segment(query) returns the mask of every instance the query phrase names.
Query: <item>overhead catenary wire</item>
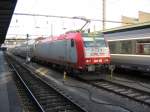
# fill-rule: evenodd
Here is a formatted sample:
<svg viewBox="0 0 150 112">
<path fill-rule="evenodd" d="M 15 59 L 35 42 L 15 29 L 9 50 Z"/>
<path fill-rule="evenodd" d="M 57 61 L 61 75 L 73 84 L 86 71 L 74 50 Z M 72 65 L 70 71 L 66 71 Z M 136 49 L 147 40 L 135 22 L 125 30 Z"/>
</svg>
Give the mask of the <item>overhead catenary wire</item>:
<svg viewBox="0 0 150 112">
<path fill-rule="evenodd" d="M 65 16 L 51 15 L 39 14 L 25 13 L 16 13 L 18 12 L 14 13 L 14 15 L 23 16 L 31 16 L 35 17 L 33 16 L 40 17 L 48 17 L 57 18 L 61 18 L 64 19 L 62 18 L 71 19 L 79 19 L 84 20 L 87 18 L 83 17 L 73 17 Z M 94 21 L 104 22 L 102 21 L 106 22 L 113 23 L 122 23 L 129 24 L 133 24 L 135 23 L 126 22 L 118 21 L 110 20 L 106 20 L 91 18 L 89 19 L 88 17 L 87 20 Z"/>
</svg>

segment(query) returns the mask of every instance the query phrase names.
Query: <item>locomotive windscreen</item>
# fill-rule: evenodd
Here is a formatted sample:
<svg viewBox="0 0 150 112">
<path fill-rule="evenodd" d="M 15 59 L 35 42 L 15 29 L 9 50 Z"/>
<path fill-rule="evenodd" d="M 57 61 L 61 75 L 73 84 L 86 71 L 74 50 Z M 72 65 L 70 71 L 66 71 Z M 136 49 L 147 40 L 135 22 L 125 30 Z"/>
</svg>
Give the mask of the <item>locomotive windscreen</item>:
<svg viewBox="0 0 150 112">
<path fill-rule="evenodd" d="M 108 56 L 109 52 L 108 48 L 105 42 L 104 38 L 97 38 L 93 39 L 95 38 L 84 37 L 83 39 L 84 43 L 85 55 L 86 58 L 92 57 L 107 56 Z"/>
<path fill-rule="evenodd" d="M 103 38 L 94 38 L 96 39 L 92 38 L 84 37 L 84 46 L 87 47 L 105 47 L 106 46 L 105 41 Z"/>
<path fill-rule="evenodd" d="M 106 47 L 107 45 L 105 42 L 105 41 L 104 37 L 102 33 L 83 33 L 82 37 L 83 35 L 84 47 Z"/>
</svg>

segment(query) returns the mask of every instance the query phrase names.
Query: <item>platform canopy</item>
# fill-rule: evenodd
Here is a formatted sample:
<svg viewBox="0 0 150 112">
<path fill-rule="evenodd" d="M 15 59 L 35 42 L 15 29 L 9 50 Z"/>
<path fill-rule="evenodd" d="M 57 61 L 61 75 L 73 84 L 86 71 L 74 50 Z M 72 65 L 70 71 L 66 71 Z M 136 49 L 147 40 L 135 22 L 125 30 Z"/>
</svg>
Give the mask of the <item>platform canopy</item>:
<svg viewBox="0 0 150 112">
<path fill-rule="evenodd" d="M 17 1 L 18 0 L 0 0 L 0 47 L 1 45 L 4 41 L 7 33 L 7 31 L 9 27 L 10 22 L 15 8 Z"/>
</svg>

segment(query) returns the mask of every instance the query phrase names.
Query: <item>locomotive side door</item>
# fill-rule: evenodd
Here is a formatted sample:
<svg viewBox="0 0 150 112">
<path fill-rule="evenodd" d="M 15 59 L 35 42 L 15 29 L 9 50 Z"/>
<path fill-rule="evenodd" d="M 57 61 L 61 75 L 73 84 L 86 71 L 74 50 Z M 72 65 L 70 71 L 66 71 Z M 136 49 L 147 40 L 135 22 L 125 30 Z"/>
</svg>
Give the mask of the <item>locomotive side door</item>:
<svg viewBox="0 0 150 112">
<path fill-rule="evenodd" d="M 67 40 L 66 43 L 66 61 L 69 62 L 70 62 L 71 58 L 70 53 L 71 51 L 70 40 Z"/>
<path fill-rule="evenodd" d="M 74 39 L 69 39 L 71 40 L 67 40 L 67 54 L 66 52 L 67 58 L 67 62 L 72 63 L 76 63 L 77 61 L 77 55 L 76 50 L 75 43 Z"/>
</svg>

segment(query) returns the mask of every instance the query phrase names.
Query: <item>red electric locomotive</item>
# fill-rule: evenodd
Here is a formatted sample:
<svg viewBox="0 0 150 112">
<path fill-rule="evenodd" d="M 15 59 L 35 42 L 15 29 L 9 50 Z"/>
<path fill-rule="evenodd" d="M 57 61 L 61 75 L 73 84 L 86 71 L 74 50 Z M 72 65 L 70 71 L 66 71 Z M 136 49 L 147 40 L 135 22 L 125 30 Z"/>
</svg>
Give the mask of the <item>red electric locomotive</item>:
<svg viewBox="0 0 150 112">
<path fill-rule="evenodd" d="M 57 65 L 62 66 L 66 69 L 72 70 L 83 71 L 95 71 L 101 67 L 101 66 L 110 64 L 110 54 L 108 45 L 104 38 L 102 34 L 91 34 L 79 32 L 68 32 L 66 34 L 51 38 L 51 37 L 37 41 L 33 46 L 32 50 L 32 58 L 50 63 Z"/>
</svg>

